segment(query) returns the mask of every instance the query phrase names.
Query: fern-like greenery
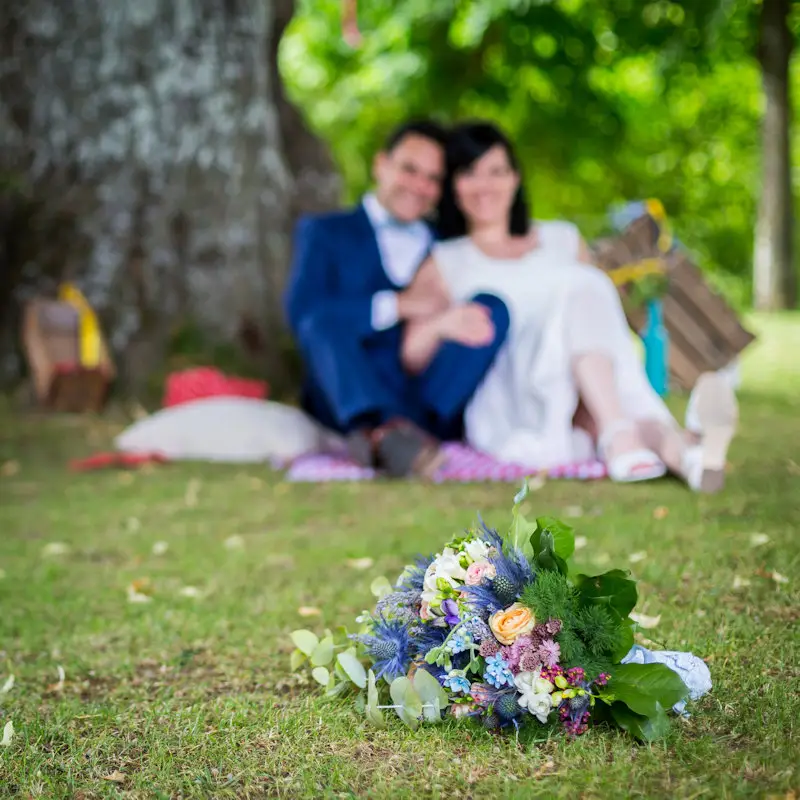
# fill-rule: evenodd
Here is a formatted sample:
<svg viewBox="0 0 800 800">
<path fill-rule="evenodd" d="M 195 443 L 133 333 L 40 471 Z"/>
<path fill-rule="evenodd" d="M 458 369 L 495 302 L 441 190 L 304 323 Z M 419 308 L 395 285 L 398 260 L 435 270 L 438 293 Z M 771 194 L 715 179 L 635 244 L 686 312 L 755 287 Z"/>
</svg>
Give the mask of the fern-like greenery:
<svg viewBox="0 0 800 800">
<path fill-rule="evenodd" d="M 592 677 L 609 668 L 612 662 L 611 656 L 621 636 L 621 622 L 615 615 L 602 606 L 581 602 L 581 596 L 575 587 L 557 571 L 542 570 L 537 573 L 535 581 L 527 586 L 520 597 L 520 602 L 532 610 L 536 619 L 543 622 L 553 618 L 561 620 L 562 628 L 555 638 L 561 649 L 561 664 L 566 667 L 579 666 L 583 667 L 588 676 Z"/>
</svg>

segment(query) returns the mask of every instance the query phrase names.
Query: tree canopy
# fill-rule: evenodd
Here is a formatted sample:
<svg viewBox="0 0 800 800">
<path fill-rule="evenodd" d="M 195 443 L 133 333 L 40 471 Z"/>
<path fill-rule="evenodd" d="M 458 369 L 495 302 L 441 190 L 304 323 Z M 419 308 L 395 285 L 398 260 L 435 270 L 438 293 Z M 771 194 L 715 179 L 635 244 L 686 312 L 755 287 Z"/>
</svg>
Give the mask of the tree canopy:
<svg viewBox="0 0 800 800">
<path fill-rule="evenodd" d="M 303 0 L 282 44 L 281 69 L 292 98 L 303 108 L 314 128 L 330 143 L 351 200 L 368 186 L 370 158 L 389 128 L 407 116 L 432 115 L 447 121 L 479 116 L 497 121 L 516 140 L 537 217 L 563 216 L 575 220 L 589 237 L 601 232 L 611 203 L 646 197 L 659 197 L 672 217 L 679 237 L 734 299 L 745 301 L 749 297 L 754 228 L 760 182 L 760 122 L 764 106 L 757 53 L 760 3 L 749 0 L 656 1 L 643 4 L 632 0 L 404 0 L 364 0 L 358 12 L 364 42 L 353 50 L 341 39 L 340 0 Z M 793 37 L 800 37 L 800 9 L 795 7 L 788 18 Z M 791 74 L 794 87 L 800 85 L 800 64 L 795 58 Z M 800 134 L 795 132 L 792 144 L 795 164 L 800 153 Z"/>
</svg>

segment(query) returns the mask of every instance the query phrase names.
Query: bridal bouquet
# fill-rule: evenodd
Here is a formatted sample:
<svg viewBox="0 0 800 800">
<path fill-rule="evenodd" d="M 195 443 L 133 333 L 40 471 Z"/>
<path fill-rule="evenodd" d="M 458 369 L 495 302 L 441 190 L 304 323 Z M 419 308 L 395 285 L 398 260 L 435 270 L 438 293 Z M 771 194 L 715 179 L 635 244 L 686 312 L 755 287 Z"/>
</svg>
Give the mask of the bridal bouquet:
<svg viewBox="0 0 800 800">
<path fill-rule="evenodd" d="M 689 654 L 668 653 L 674 668 L 640 655 L 657 656 L 634 645 L 635 622 L 629 617 L 637 601 L 636 583 L 622 570 L 568 577 L 569 560 L 574 550 L 573 530 L 558 520 L 544 517 L 529 523 L 519 509 L 528 489 L 525 485 L 515 498 L 510 531 L 503 537 L 480 521 L 475 529 L 449 541 L 439 553 L 407 567 L 392 586 L 385 578 L 372 582 L 377 606 L 357 619 L 361 629 L 337 641 L 329 631 L 321 640 L 308 629 L 293 632 L 292 669 L 308 662 L 315 680 L 326 687 L 328 696 L 354 695 L 357 706 L 374 725 L 385 726 L 384 709 L 391 709 L 411 728 L 448 717 L 473 719 L 491 730 L 537 724 L 561 726 L 568 736 L 578 736 L 600 721 L 617 725 L 639 739 L 651 741 L 668 731 L 668 712 L 674 705 L 680 711 L 689 692 L 674 656 L 694 659 L 686 674 L 706 666 Z"/>
</svg>

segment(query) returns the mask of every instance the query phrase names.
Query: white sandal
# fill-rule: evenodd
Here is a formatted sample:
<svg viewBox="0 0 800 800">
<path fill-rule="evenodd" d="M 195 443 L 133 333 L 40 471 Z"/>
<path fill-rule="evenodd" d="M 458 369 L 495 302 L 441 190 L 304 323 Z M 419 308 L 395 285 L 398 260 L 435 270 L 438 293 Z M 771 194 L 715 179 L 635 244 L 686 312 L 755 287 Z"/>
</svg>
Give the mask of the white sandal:
<svg viewBox="0 0 800 800">
<path fill-rule="evenodd" d="M 656 453 L 646 448 L 640 448 L 622 453 L 610 459 L 606 457 L 612 438 L 622 432 L 631 431 L 636 423 L 630 420 L 619 420 L 606 428 L 601 435 L 598 442 L 598 450 L 600 457 L 605 463 L 609 476 L 612 481 L 620 483 L 629 483 L 653 480 L 663 477 L 667 471 L 666 466 Z"/>
<path fill-rule="evenodd" d="M 695 410 L 701 441 L 699 445 L 688 447 L 684 453 L 682 463 L 684 476 L 690 488 L 697 492 L 710 493 L 718 492 L 723 488 L 728 447 L 734 435 L 738 419 L 738 407 L 734 390 L 726 376 L 717 373 L 705 373 L 698 378 L 689 401 Z"/>
</svg>

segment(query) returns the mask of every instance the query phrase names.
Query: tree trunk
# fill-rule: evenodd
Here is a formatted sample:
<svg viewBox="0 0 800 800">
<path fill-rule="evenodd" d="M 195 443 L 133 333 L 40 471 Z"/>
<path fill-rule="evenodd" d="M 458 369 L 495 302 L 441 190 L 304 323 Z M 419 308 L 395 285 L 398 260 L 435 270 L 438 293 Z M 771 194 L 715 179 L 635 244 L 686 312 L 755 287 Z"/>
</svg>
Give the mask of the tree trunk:
<svg viewBox="0 0 800 800">
<path fill-rule="evenodd" d="M 76 0 L 66 5 L 58 0 L 3 0 L 6 23 L 0 36 L 0 142 L 4 172 L 24 175 L 28 194 L 45 199 L 50 214 L 70 213 L 74 236 L 61 254 L 62 274 L 77 280 L 106 323 L 111 342 L 133 382 L 140 383 L 159 362 L 176 319 L 189 319 L 219 340 L 243 339 L 260 357 L 266 377 L 280 380 L 282 319 L 280 297 L 289 263 L 291 226 L 300 210 L 330 207 L 338 200 L 339 185 L 325 147 L 307 131 L 297 111 L 285 100 L 277 68 L 278 41 L 293 12 L 295 0 Z"/>
<path fill-rule="evenodd" d="M 759 52 L 766 105 L 762 133 L 762 184 L 755 238 L 754 259 L 754 297 L 755 307 L 762 310 L 793 308 L 796 301 L 797 276 L 793 258 L 793 205 L 790 154 L 790 128 L 789 67 L 793 44 L 792 36 L 788 26 L 790 0 L 764 0 L 761 15 L 761 38 Z"/>
</svg>

